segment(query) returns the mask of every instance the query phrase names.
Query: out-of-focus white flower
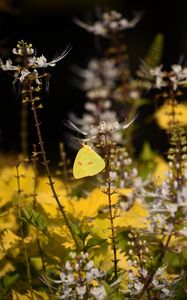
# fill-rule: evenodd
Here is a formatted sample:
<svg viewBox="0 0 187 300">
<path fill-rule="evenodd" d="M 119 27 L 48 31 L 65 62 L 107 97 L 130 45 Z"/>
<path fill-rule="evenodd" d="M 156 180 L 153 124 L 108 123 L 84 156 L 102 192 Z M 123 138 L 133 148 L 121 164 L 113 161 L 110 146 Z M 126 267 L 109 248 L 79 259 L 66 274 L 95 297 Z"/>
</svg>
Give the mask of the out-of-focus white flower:
<svg viewBox="0 0 187 300">
<path fill-rule="evenodd" d="M 96 268 L 94 268 L 96 267 L 92 268 L 87 272 L 86 276 L 86 280 L 87 282 L 91 282 L 92 280 L 101 278 L 103 276 L 102 272 L 101 272 Z"/>
<path fill-rule="evenodd" d="M 170 214 L 172 218 L 173 216 L 174 218 L 176 211 L 177 213 L 178 208 L 178 204 L 170 203 L 171 204 L 166 204 L 166 208 Z"/>
<path fill-rule="evenodd" d="M 155 87 L 159 89 L 161 89 L 161 88 L 166 86 L 167 85 L 165 81 L 164 82 L 165 72 L 162 71 L 163 66 L 161 65 L 153 69 L 150 69 L 150 75 L 155 78 Z"/>
<path fill-rule="evenodd" d="M 91 293 L 95 298 L 95 299 L 99 300 L 103 300 L 106 296 L 107 295 L 105 290 L 104 286 L 100 285 L 102 286 L 92 288 Z"/>
<path fill-rule="evenodd" d="M 86 270 L 89 271 L 92 267 L 93 269 L 94 264 L 92 260 L 90 260 L 86 265 Z"/>
<path fill-rule="evenodd" d="M 183 190 L 180 190 L 177 194 L 177 201 L 178 205 L 182 206 L 186 206 L 187 208 L 187 184 L 183 186 L 182 189 Z"/>
<path fill-rule="evenodd" d="M 140 282 L 135 282 L 134 284 L 134 288 L 139 292 L 143 289 L 144 285 Z"/>
<path fill-rule="evenodd" d="M 115 180 L 117 177 L 117 173 L 114 171 L 110 171 L 109 176 L 111 181 L 112 179 L 112 181 Z"/>
<path fill-rule="evenodd" d="M 71 267 L 70 261 L 67 261 L 65 265 L 65 269 L 68 271 L 71 271 L 72 269 L 72 265 Z"/>
<path fill-rule="evenodd" d="M 76 288 L 77 294 L 80 298 L 78 299 L 83 299 L 83 298 L 86 293 L 86 286 L 84 285 L 82 286 L 77 286 Z"/>
<path fill-rule="evenodd" d="M 115 80 L 119 77 L 121 70 L 120 71 L 118 66 L 118 69 L 115 64 L 114 60 L 105 58 L 99 59 L 93 58 L 89 63 L 87 69 L 83 69 L 76 66 L 74 67 L 74 71 L 81 77 L 84 79 L 84 83 L 81 85 L 82 89 L 89 91 L 92 90 L 97 89 L 106 90 L 114 87 L 115 85 Z"/>
<path fill-rule="evenodd" d="M 138 13 L 136 13 L 134 18 L 130 21 L 128 19 L 124 18 L 123 18 L 121 14 L 115 11 L 110 11 L 112 12 L 103 13 L 101 19 L 102 20 L 97 21 L 91 25 L 88 24 L 78 19 L 74 19 L 75 23 L 89 32 L 93 33 L 93 34 L 101 36 L 107 38 L 105 37 L 110 37 L 111 33 L 115 34 L 118 32 L 131 28 L 135 27 L 136 24 L 140 21 L 142 14 Z"/>
<path fill-rule="evenodd" d="M 168 296 L 170 294 L 170 290 L 168 288 L 164 287 L 160 290 L 165 294 L 163 295 Z"/>
<path fill-rule="evenodd" d="M 182 236 L 187 237 L 187 227 L 182 228 L 184 229 L 179 230 L 179 234 L 184 235 Z"/>
</svg>

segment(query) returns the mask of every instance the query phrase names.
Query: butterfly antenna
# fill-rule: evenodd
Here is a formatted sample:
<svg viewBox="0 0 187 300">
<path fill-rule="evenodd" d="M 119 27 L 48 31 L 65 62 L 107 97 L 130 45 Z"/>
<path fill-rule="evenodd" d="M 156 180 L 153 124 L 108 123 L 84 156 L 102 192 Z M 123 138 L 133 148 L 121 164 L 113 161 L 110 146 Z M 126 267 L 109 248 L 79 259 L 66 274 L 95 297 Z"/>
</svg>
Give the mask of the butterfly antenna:
<svg viewBox="0 0 187 300">
<path fill-rule="evenodd" d="M 71 120 L 66 120 L 68 121 L 64 122 L 64 125 L 73 131 L 75 131 L 75 132 L 85 136 L 89 135 L 88 134 L 88 133 L 82 130 L 75 125 Z"/>
<path fill-rule="evenodd" d="M 128 123 L 122 126 L 123 129 L 127 129 L 137 118 L 139 114 L 140 113 L 136 114 L 136 116 Z"/>
</svg>

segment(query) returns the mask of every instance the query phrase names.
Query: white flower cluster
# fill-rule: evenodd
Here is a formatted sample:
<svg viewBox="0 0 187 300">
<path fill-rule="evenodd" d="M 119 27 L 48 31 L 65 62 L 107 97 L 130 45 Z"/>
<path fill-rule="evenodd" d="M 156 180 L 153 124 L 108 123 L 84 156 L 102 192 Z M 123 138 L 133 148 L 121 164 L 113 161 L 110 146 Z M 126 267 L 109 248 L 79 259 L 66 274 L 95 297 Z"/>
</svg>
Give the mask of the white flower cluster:
<svg viewBox="0 0 187 300">
<path fill-rule="evenodd" d="M 108 12 L 104 12 L 101 17 L 101 20 L 97 21 L 91 25 L 85 23 L 78 19 L 75 19 L 75 23 L 79 25 L 79 26 L 96 35 L 101 36 L 106 38 L 111 36 L 111 34 L 115 34 L 121 31 L 123 31 L 127 29 L 135 27 L 138 22 L 139 22 L 141 18 L 141 14 L 135 14 L 135 17 L 130 21 L 122 16 L 121 13 L 119 13 L 113 10 L 113 11 Z"/>
<path fill-rule="evenodd" d="M 93 58 L 89 63 L 87 69 L 76 68 L 76 73 L 77 71 L 78 75 L 84 79 L 84 83 L 82 84 L 82 88 L 87 91 L 91 90 L 100 89 L 105 90 L 107 94 L 109 93 L 110 89 L 115 87 L 115 80 L 118 78 L 120 71 L 116 66 L 114 60 L 105 58 L 99 59 Z"/>
<path fill-rule="evenodd" d="M 32 44 L 28 44 L 23 41 L 19 41 L 21 42 L 18 42 L 17 47 L 12 50 L 13 54 L 19 56 L 24 57 L 23 64 L 13 65 L 13 63 L 11 59 L 6 60 L 5 65 L 2 60 L 1 58 L 0 61 L 0 68 L 4 71 L 14 71 L 14 77 L 21 82 L 22 82 L 26 79 L 25 78 L 32 74 L 32 77 L 37 78 L 37 84 L 41 84 L 40 80 L 38 78 L 38 73 L 37 69 L 40 68 L 54 67 L 56 64 L 58 62 L 64 58 L 66 56 L 70 49 L 67 47 L 61 54 L 56 57 L 51 61 L 47 62 L 47 60 L 44 55 L 42 55 L 38 57 L 34 56 L 34 49 L 32 48 Z"/>
<path fill-rule="evenodd" d="M 65 263 L 65 265 L 60 274 L 60 280 L 51 280 L 58 285 L 57 292 L 55 296 L 59 299 L 74 300 L 82 300 L 80 299 L 89 300 L 102 300 L 106 297 L 106 292 L 103 285 L 101 284 L 101 280 L 104 274 L 96 268 L 92 260 L 89 260 L 89 254 L 82 251 L 79 256 L 72 252 L 68 255 L 70 255 L 71 259 Z"/>
<path fill-rule="evenodd" d="M 160 89 L 164 87 L 172 87 L 174 91 L 178 89 L 178 87 L 187 85 L 187 68 L 182 68 L 182 66 L 180 65 L 173 65 L 172 64 L 171 69 L 169 72 L 161 70 L 163 69 L 163 66 L 161 65 L 157 67 L 149 70 L 150 79 L 153 81 L 154 87 Z"/>
<path fill-rule="evenodd" d="M 103 121 L 98 122 L 97 114 L 97 110 L 96 109 L 94 114 L 94 112 L 90 113 L 91 114 L 87 113 L 84 114 L 82 120 L 81 118 L 82 129 L 85 133 L 86 131 L 88 136 L 89 136 L 88 141 L 91 139 L 98 139 L 98 137 L 100 141 L 104 139 L 104 135 L 107 134 L 108 138 L 112 141 L 117 143 L 121 142 L 122 136 L 120 130 L 125 129 L 126 129 L 134 122 L 135 118 L 129 122 L 123 124 L 118 122 L 117 113 L 114 111 L 107 110 L 100 113 L 100 119 Z"/>
<path fill-rule="evenodd" d="M 89 100 L 97 102 L 98 100 L 102 100 L 111 99 L 120 102 L 124 97 L 124 77 L 128 78 L 128 71 L 124 64 L 118 62 L 113 58 L 103 58 L 99 59 L 93 58 L 88 64 L 87 69 L 83 69 L 76 66 L 74 69 L 75 73 L 82 79 L 84 80 L 83 83 L 78 84 L 82 89 L 86 91 L 86 95 Z M 140 93 L 137 87 L 135 83 L 134 85 L 134 80 L 131 79 L 128 83 L 128 79 L 126 83 L 125 93 L 125 97 L 129 99 L 140 99 Z M 118 84 L 118 86 L 122 85 L 122 88 L 116 88 Z"/>
<path fill-rule="evenodd" d="M 129 266 L 133 268 L 128 271 L 127 288 L 128 288 L 125 292 L 130 294 L 131 296 L 140 294 L 143 290 L 146 283 L 149 278 L 150 274 L 153 270 L 147 270 L 146 265 L 147 258 L 146 255 L 149 254 L 149 250 L 147 246 L 147 240 L 141 240 L 139 236 L 137 240 L 137 235 L 129 234 L 130 238 L 136 238 L 136 241 L 129 241 L 128 244 L 130 248 L 128 252 L 130 258 L 128 261 Z M 151 282 L 149 286 L 149 289 L 153 294 L 155 290 L 158 295 L 159 291 L 159 299 L 165 299 L 165 297 L 169 297 L 166 299 L 172 299 L 172 293 L 170 290 L 171 282 L 167 279 L 168 277 L 165 266 L 159 268 L 155 273 Z"/>
<path fill-rule="evenodd" d="M 111 185 L 114 189 L 132 188 L 131 189 L 132 191 L 127 194 L 126 196 L 120 195 L 118 205 L 121 211 L 125 211 L 129 209 L 137 198 L 137 192 L 135 186 L 137 182 L 140 178 L 138 176 L 138 171 L 136 167 L 134 166 L 133 161 L 129 155 L 126 148 L 124 147 L 119 147 L 111 151 L 111 170 L 109 174 Z"/>
<path fill-rule="evenodd" d="M 158 268 L 158 269 L 155 273 L 151 282 L 149 286 L 149 289 L 153 294 L 155 290 L 157 296 L 159 292 L 159 299 L 173 299 L 173 294 L 171 290 L 172 282 L 169 281 L 165 266 Z M 127 282 L 128 291 L 131 296 L 140 294 L 142 292 L 145 285 L 150 275 L 148 270 L 144 267 L 135 265 L 135 268 L 132 269 L 128 271 L 128 284 Z"/>
<path fill-rule="evenodd" d="M 184 224 L 187 219 L 187 185 L 185 184 L 179 189 L 178 183 L 175 179 L 173 167 L 173 162 L 169 162 L 169 169 L 167 173 L 166 172 L 166 177 L 161 186 L 156 189 L 153 196 L 153 200 L 149 204 L 150 221 L 149 228 L 151 232 L 155 232 L 163 234 L 171 234 L 172 232 L 176 232 L 176 228 L 174 228 L 173 220 L 178 212 L 182 213 Z M 186 226 L 182 230 L 177 230 L 178 234 L 186 235 Z M 180 225 L 183 226 L 182 222 Z M 174 166 L 177 167 L 177 164 Z M 184 174 L 185 175 L 185 171 Z"/>
</svg>

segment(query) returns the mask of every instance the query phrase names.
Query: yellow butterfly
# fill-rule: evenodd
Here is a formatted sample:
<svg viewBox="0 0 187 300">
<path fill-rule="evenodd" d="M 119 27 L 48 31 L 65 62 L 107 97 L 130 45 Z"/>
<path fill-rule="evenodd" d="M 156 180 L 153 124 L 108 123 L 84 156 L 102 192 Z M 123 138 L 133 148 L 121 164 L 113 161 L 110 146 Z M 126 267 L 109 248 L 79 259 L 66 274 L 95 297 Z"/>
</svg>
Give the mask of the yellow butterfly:
<svg viewBox="0 0 187 300">
<path fill-rule="evenodd" d="M 105 167 L 105 161 L 93 150 L 89 146 L 85 145 L 83 145 L 83 147 L 78 152 L 74 162 L 73 169 L 73 175 L 75 179 L 78 179 L 89 176 L 93 176 L 97 174 L 102 171 Z"/>
</svg>

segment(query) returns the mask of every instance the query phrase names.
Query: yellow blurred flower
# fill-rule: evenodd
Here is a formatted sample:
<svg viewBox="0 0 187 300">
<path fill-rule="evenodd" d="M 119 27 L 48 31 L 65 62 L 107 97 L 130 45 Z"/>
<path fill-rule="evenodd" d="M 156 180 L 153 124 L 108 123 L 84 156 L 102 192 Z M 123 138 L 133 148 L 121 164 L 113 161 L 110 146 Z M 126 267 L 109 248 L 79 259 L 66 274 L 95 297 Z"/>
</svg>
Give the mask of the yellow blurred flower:
<svg viewBox="0 0 187 300">
<path fill-rule="evenodd" d="M 10 230 L 8 230 L 10 229 L 6 230 L 2 233 L 1 242 L 3 246 L 3 250 L 8 250 L 14 246 L 14 247 L 20 242 L 21 238 L 15 234 Z"/>
<path fill-rule="evenodd" d="M 164 159 L 158 156 L 156 157 L 155 158 L 156 166 L 155 170 L 153 174 L 154 179 L 156 179 L 153 181 L 157 184 L 155 185 L 160 185 L 162 183 L 166 176 L 166 174 L 168 170 L 168 165 Z"/>
<path fill-rule="evenodd" d="M 40 299 L 44 300 L 48 300 L 49 299 L 48 295 L 44 292 L 40 291 L 41 292 L 36 291 L 33 291 L 34 295 L 32 296 L 35 298 L 31 298 L 31 294 L 30 291 L 27 291 L 26 294 L 21 294 L 14 290 L 13 292 L 12 290 L 12 300 L 29 300 L 31 299 L 36 300 Z"/>
<path fill-rule="evenodd" d="M 48 183 L 48 178 L 46 177 L 41 177 L 39 180 L 37 190 L 37 203 L 38 203 L 42 206 L 44 210 L 50 217 L 55 217 L 53 218 L 59 217 L 59 211 L 58 206 L 52 194 L 51 188 L 50 187 Z M 63 197 L 66 197 L 66 190 L 62 181 L 61 181 L 57 179 L 54 180 L 55 184 L 55 189 L 57 193 L 62 204 L 63 206 L 64 204 L 65 198 Z"/>
<path fill-rule="evenodd" d="M 76 217 L 82 220 L 82 219 L 87 218 L 93 218 L 97 216 L 99 210 L 103 207 L 107 207 L 108 203 L 108 196 L 104 193 L 103 193 L 101 189 L 97 188 L 95 188 L 86 198 L 74 199 L 75 200 L 66 199 L 64 203 L 66 211 Z M 112 205 L 117 203 L 120 194 L 125 195 L 126 195 L 132 191 L 131 189 L 121 189 L 112 195 Z"/>
<path fill-rule="evenodd" d="M 13 196 L 17 194 L 17 188 L 18 190 L 17 183 L 17 179 L 15 178 L 16 174 L 16 168 L 14 167 L 8 167 L 0 170 L 0 207 L 2 207 L 12 200 Z M 23 192 L 23 196 L 25 194 L 28 196 L 33 194 L 33 188 L 34 184 L 33 177 L 33 170 L 31 166 L 27 166 L 21 165 L 19 166 L 20 182 L 21 188 Z"/>
<path fill-rule="evenodd" d="M 7 261 L 3 264 L 2 265 L 0 271 L 0 278 L 2 278 L 8 273 L 15 271 L 15 267 L 13 265 L 10 261 Z"/>
<path fill-rule="evenodd" d="M 145 206 L 140 200 L 136 200 L 132 207 L 127 211 L 123 213 L 123 211 L 119 218 L 117 218 L 117 226 L 122 227 L 127 227 L 129 226 L 135 228 L 147 228 L 148 226 L 148 218 L 149 214 L 148 211 Z"/>
<path fill-rule="evenodd" d="M 121 212 L 123 211 L 119 211 L 118 210 L 116 218 L 112 221 L 114 221 L 114 226 L 117 227 L 121 228 L 130 227 L 128 226 L 135 228 L 147 228 L 148 226 L 148 212 L 146 208 L 141 202 L 140 200 L 136 200 L 132 207 L 127 211 Z M 107 238 L 109 242 L 110 240 L 111 233 L 110 226 L 110 220 L 105 215 L 105 218 L 97 218 L 92 221 L 93 228 L 93 232 L 94 232 L 102 238 Z"/>
<path fill-rule="evenodd" d="M 97 251 L 97 248 L 96 251 L 97 254 L 95 256 L 95 248 L 93 255 L 94 253 L 93 259 L 96 266 L 98 266 L 102 265 L 102 268 L 104 272 L 106 272 L 114 265 L 113 263 L 114 255 L 111 246 L 108 246 L 106 250 L 105 248 L 105 251 Z M 120 249 L 117 249 L 117 259 L 119 260 L 118 265 L 119 268 L 122 269 L 126 270 L 129 269 L 128 261 L 128 257 L 123 254 Z"/>
<path fill-rule="evenodd" d="M 0 226 L 1 230 L 7 229 L 11 229 L 16 230 L 18 227 L 17 221 L 15 213 L 15 208 L 11 208 L 9 209 L 8 209 L 2 213 L 0 215 Z"/>
<path fill-rule="evenodd" d="M 172 120 L 172 115 L 171 117 L 172 109 L 173 109 L 170 102 L 168 102 L 160 107 L 155 114 L 155 117 L 159 126 L 164 129 L 169 129 L 169 125 Z M 180 123 L 181 125 L 186 126 L 187 126 L 187 105 L 183 104 L 177 104 L 175 107 L 175 121 L 181 122 Z"/>
</svg>

